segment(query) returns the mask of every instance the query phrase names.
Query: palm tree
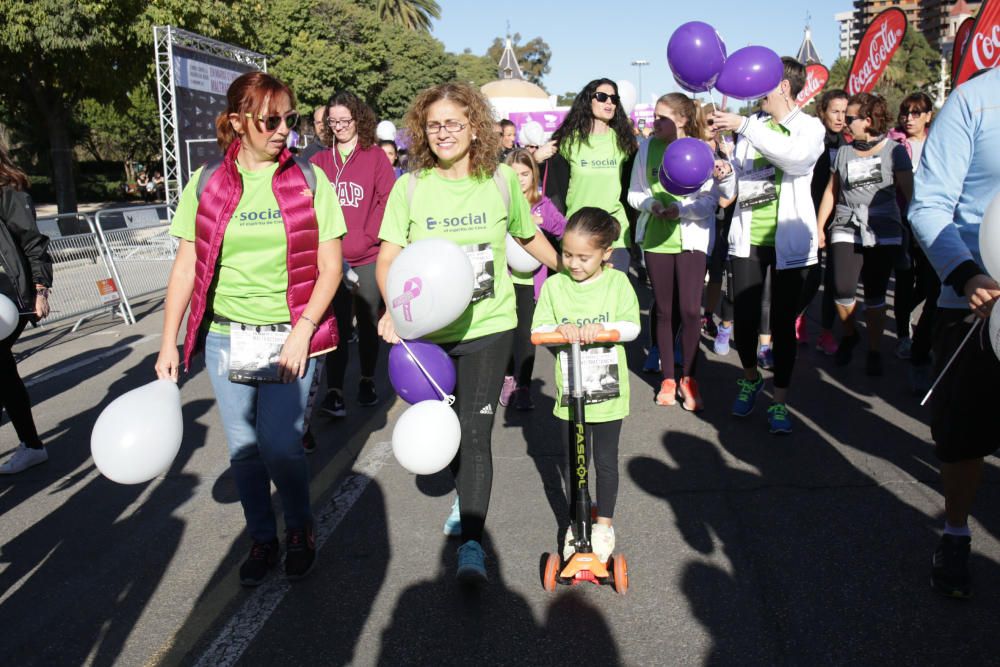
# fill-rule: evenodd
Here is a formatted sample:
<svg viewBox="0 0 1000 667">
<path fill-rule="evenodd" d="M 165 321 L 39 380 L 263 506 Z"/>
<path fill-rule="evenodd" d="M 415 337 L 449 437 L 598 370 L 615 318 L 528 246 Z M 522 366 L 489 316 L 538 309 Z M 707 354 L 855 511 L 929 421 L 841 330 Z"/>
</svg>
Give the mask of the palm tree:
<svg viewBox="0 0 1000 667">
<path fill-rule="evenodd" d="M 436 0 L 377 0 L 377 13 L 382 20 L 393 23 L 410 30 L 429 32 L 431 18 L 440 19 L 440 8 Z"/>
</svg>

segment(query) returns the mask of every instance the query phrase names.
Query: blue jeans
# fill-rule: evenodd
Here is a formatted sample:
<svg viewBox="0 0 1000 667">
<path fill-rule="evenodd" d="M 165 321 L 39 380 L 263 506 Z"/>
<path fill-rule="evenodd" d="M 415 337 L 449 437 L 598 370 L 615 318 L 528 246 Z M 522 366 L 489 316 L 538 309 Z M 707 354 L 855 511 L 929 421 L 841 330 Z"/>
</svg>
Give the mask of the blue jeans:
<svg viewBox="0 0 1000 667">
<path fill-rule="evenodd" d="M 254 386 L 229 381 L 230 340 L 228 335 L 209 332 L 206 337 L 205 350 L 206 368 L 214 391 L 228 442 L 230 462 L 251 538 L 256 542 L 266 542 L 277 538 L 277 526 L 271 499 L 272 480 L 281 498 L 286 528 L 306 528 L 312 521 L 309 493 L 309 472 L 302 444 L 305 412 L 316 361 L 310 358 L 305 376 L 289 384 L 264 383 Z"/>
</svg>

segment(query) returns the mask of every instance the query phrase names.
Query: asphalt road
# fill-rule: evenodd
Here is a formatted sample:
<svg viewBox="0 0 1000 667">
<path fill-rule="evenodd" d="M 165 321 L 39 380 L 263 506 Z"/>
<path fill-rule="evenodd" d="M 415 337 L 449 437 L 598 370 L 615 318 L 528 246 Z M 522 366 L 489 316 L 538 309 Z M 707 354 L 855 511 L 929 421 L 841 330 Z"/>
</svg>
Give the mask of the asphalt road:
<svg viewBox="0 0 1000 667">
<path fill-rule="evenodd" d="M 1000 471 L 991 458 L 973 522 L 976 597 L 967 603 L 941 599 L 928 590 L 929 563 L 942 521 L 938 479 L 924 411 L 907 391 L 904 365 L 887 353 L 885 377 L 866 378 L 860 353 L 854 365 L 843 370 L 810 348 L 800 348 L 791 402 L 797 430 L 789 437 L 769 436 L 762 406 L 746 421 L 729 416 L 738 371 L 735 351 L 723 359 L 707 351 L 698 370 L 707 408 L 700 416 L 653 405 L 654 378 L 633 372 L 631 410 L 621 441 L 621 485 L 615 522 L 619 549 L 628 556 L 631 586 L 627 596 L 590 585 L 543 592 L 539 578 L 540 558 L 556 547 L 567 513 L 559 488 L 561 449 L 552 407 L 551 355 L 537 355 L 534 413 L 500 411 L 494 428 L 494 487 L 485 542 L 490 583 L 479 591 L 462 590 L 453 579 L 456 543 L 440 533 L 453 496 L 448 476 L 414 477 L 396 464 L 389 448 L 393 422 L 403 408 L 381 378 L 379 406 L 365 410 L 355 403 L 356 362 L 349 368 L 347 420 L 316 419 L 320 450 L 310 458 L 321 546 L 318 569 L 306 580 L 290 585 L 277 575 L 255 592 L 240 588 L 235 573 L 248 548 L 220 424 L 206 374 L 197 368 L 181 383 L 186 427 L 183 448 L 168 474 L 147 484 L 121 487 L 100 476 L 89 456 L 90 431 L 101 408 L 121 393 L 152 380 L 162 316 L 158 300 L 137 306 L 138 325 L 127 327 L 104 316 L 70 334 L 67 326 L 27 332 L 16 348 L 51 461 L 15 477 L 0 478 L 0 653 L 6 665 L 148 664 L 267 665 L 626 664 L 995 664 L 1000 647 L 996 618 L 1000 617 Z M 0 426 L 0 455 L 17 445 L 12 426 Z M 631 368 L 641 367 L 641 343 L 629 347 Z"/>
</svg>

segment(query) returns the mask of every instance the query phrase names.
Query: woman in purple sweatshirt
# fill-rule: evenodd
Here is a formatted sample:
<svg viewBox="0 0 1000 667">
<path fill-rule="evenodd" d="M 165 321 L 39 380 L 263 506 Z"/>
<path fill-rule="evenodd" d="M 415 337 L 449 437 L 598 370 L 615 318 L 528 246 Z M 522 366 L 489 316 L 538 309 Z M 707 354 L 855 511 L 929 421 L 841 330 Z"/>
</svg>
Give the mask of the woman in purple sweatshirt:
<svg viewBox="0 0 1000 667">
<path fill-rule="evenodd" d="M 327 394 L 321 405 L 324 411 L 335 417 L 346 417 L 343 389 L 349 347 L 348 342 L 352 336 L 352 315 L 356 317 L 361 370 L 357 401 L 364 406 L 372 406 L 378 402 L 374 379 L 380 339 L 376 329 L 380 305 L 380 295 L 375 279 L 375 263 L 380 247 L 379 232 L 387 199 L 395 181 L 394 169 L 376 140 L 376 117 L 370 107 L 350 91 L 337 91 L 328 99 L 325 143 L 330 146 L 309 158 L 324 171 L 337 192 L 348 230 L 343 240 L 343 254 L 345 262 L 345 278 L 334 298 L 333 305 L 340 332 L 341 345 L 327 356 Z M 349 267 L 357 276 L 351 285 Z"/>
</svg>

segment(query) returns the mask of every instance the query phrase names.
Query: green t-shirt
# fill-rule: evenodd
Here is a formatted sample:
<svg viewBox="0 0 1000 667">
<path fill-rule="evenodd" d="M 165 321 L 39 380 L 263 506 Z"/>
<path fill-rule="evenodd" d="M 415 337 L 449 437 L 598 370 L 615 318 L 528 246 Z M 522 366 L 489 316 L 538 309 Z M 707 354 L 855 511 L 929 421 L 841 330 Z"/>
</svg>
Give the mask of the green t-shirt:
<svg viewBox="0 0 1000 667">
<path fill-rule="evenodd" d="M 639 325 L 639 308 L 636 295 L 625 272 L 604 269 L 598 278 L 588 283 L 577 282 L 564 272 L 548 278 L 543 285 L 532 322 L 532 330 L 547 325 L 559 325 L 572 322 L 579 326 L 593 322 L 609 323 L 626 321 Z M 585 410 L 586 422 L 599 423 L 621 419 L 629 414 L 629 374 L 624 345 L 618 344 L 596 344 L 583 347 L 582 353 L 596 355 L 592 364 L 583 358 L 584 387 L 613 387 L 616 381 L 618 396 L 592 403 L 588 400 Z M 564 384 L 563 379 L 563 354 L 556 358 L 556 400 L 553 414 L 563 420 L 569 421 L 569 409 L 563 405 Z M 609 349 L 614 355 L 607 355 Z"/>
<path fill-rule="evenodd" d="M 566 199 L 567 219 L 580 208 L 591 206 L 603 209 L 616 218 L 621 225 L 622 233 L 613 244 L 614 248 L 625 247 L 625 239 L 629 224 L 621 199 L 621 181 L 624 162 L 628 155 L 619 148 L 616 133 L 609 131 L 603 134 L 591 134 L 585 142 L 566 143 L 560 147 L 560 152 L 570 165 L 570 181 Z"/>
<path fill-rule="evenodd" d="M 512 329 L 516 326 L 515 301 L 512 282 L 506 264 L 506 233 L 518 238 L 532 238 L 536 231 L 528 203 L 521 191 L 514 171 L 507 164 L 499 167 L 510 188 L 510 216 L 493 178 L 477 179 L 470 177 L 454 180 L 445 178 L 432 169 L 421 172 L 413 194 L 412 207 L 408 202 L 409 179 L 416 177 L 412 172 L 397 180 L 389 196 L 379 235 L 382 240 L 403 247 L 414 241 L 430 238 L 444 238 L 464 248 L 473 264 L 476 286 L 472 303 L 453 323 L 424 337 L 433 342 L 440 343 L 467 340 Z"/>
<path fill-rule="evenodd" d="M 676 219 L 667 220 L 650 214 L 642 245 L 645 252 L 668 254 L 675 254 L 683 251 L 680 220 Z M 664 206 L 670 206 L 680 199 L 664 189 L 660 182 L 658 173 L 663 160 L 663 156 L 667 144 L 663 141 L 655 138 L 650 140 L 647 154 L 646 175 L 653 197 Z"/>
<path fill-rule="evenodd" d="M 777 225 L 778 203 L 780 198 L 782 177 L 783 173 L 781 169 L 773 165 L 764 157 L 757 153 L 754 162 L 754 171 L 772 168 L 774 172 L 773 177 L 775 196 L 773 200 L 753 207 L 752 212 L 750 231 L 751 245 L 774 247 Z M 790 136 L 790 131 L 770 118 L 766 125 L 770 130 Z"/>
<path fill-rule="evenodd" d="M 512 283 L 519 285 L 530 286 L 534 284 L 534 273 L 527 273 L 511 270 L 510 272 Z"/>
<path fill-rule="evenodd" d="M 270 324 L 290 321 L 286 292 L 288 284 L 286 231 L 271 184 L 278 163 L 256 171 L 248 171 L 237 165 L 243 182 L 243 195 L 226 229 L 213 285 L 210 291 L 208 311 L 223 319 L 250 324 Z M 317 184 L 313 205 L 316 213 L 320 243 L 338 238 L 346 234 L 346 225 L 337 195 L 322 170 L 311 164 Z M 170 235 L 194 242 L 198 204 L 197 189 L 201 169 L 197 169 L 192 175 L 180 198 L 170 229 Z M 228 334 L 229 327 L 212 323 L 210 331 Z"/>
</svg>

